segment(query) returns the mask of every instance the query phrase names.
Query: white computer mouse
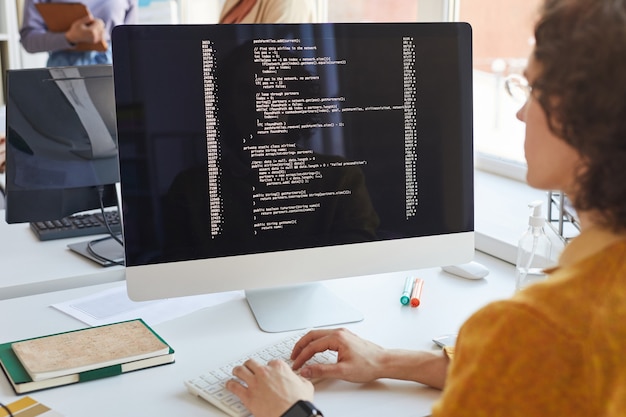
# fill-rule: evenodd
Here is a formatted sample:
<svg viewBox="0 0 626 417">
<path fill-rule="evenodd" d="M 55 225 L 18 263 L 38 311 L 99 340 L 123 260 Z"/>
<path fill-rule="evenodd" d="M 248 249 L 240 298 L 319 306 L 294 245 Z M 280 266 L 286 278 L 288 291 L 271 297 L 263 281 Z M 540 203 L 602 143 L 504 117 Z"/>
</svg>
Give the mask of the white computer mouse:
<svg viewBox="0 0 626 417">
<path fill-rule="evenodd" d="M 446 266 L 442 267 L 442 270 L 451 274 L 468 279 L 481 279 L 488 275 L 489 271 L 486 267 L 479 263 L 472 260 L 471 262 L 463 264 L 454 265 Z"/>
</svg>

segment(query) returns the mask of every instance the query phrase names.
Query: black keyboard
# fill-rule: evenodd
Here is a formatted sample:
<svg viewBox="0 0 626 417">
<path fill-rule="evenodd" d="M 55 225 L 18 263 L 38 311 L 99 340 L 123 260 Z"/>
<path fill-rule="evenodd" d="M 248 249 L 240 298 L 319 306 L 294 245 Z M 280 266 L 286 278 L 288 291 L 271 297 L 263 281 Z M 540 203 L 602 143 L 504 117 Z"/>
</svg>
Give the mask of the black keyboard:
<svg viewBox="0 0 626 417">
<path fill-rule="evenodd" d="M 73 215 L 59 220 L 36 222 L 30 223 L 30 227 L 41 241 L 94 235 L 101 234 L 110 234 L 105 224 L 105 218 L 99 211 L 98 213 Z M 122 229 L 118 211 L 105 211 L 106 220 L 114 234 L 120 234 Z"/>
</svg>

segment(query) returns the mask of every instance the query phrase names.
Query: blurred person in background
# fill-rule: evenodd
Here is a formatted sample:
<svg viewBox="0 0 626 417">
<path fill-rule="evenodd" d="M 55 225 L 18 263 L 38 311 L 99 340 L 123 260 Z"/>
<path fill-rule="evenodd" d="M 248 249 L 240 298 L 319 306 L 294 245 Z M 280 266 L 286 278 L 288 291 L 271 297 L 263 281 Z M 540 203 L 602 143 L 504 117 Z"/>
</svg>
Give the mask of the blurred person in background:
<svg viewBox="0 0 626 417">
<path fill-rule="evenodd" d="M 315 23 L 320 21 L 320 18 L 317 7 L 317 0 L 226 0 L 222 10 L 219 23 Z"/>
<path fill-rule="evenodd" d="M 137 23 L 138 0 L 81 0 L 88 8 L 91 14 L 73 22 L 69 29 L 65 32 L 50 32 L 35 5 L 39 3 L 50 3 L 45 0 L 25 0 L 23 14 L 23 22 L 20 31 L 20 41 L 26 51 L 30 53 L 49 52 L 47 66 L 69 66 L 103 64 L 112 64 L 111 44 L 110 40 L 113 27 L 123 24 L 132 24 Z M 76 51 L 78 43 L 97 43 L 104 40 L 108 45 L 108 49 L 104 51 Z M 56 0 L 55 3 L 75 3 L 75 0 Z"/>
</svg>

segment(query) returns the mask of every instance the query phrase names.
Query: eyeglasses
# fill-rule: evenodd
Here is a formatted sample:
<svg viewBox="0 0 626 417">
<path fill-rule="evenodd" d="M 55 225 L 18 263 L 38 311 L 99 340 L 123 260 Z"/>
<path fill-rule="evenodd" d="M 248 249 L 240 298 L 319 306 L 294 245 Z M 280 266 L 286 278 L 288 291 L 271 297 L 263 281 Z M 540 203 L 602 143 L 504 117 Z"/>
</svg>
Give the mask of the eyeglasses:
<svg viewBox="0 0 626 417">
<path fill-rule="evenodd" d="M 516 74 L 510 74 L 505 80 L 504 86 L 507 93 L 514 99 L 519 102 L 523 102 L 527 101 L 530 97 L 532 92 L 532 88 L 526 78 L 520 75 Z"/>
</svg>

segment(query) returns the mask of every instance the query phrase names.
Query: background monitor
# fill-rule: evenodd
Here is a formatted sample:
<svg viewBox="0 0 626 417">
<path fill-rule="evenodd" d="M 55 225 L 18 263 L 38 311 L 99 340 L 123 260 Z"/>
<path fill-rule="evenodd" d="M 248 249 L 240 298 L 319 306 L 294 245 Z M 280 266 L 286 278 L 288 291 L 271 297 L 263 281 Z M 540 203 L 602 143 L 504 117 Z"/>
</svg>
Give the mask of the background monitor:
<svg viewBox="0 0 626 417">
<path fill-rule="evenodd" d="M 83 211 L 100 208 L 99 187 L 102 191 L 105 207 L 117 205 L 114 184 L 119 181 L 119 171 L 117 159 L 117 141 L 112 70 L 110 65 L 7 70 L 7 96 L 6 119 L 7 147 L 6 192 L 6 222 L 13 223 L 56 220 Z"/>
<path fill-rule="evenodd" d="M 359 313 L 331 310 L 328 295 L 301 283 L 468 262 L 474 255 L 471 28 L 464 23 L 344 24 L 119 26 L 113 31 L 113 50 L 128 291 L 131 298 L 140 300 L 242 289 L 262 329 L 276 331 L 359 320 Z"/>
</svg>

